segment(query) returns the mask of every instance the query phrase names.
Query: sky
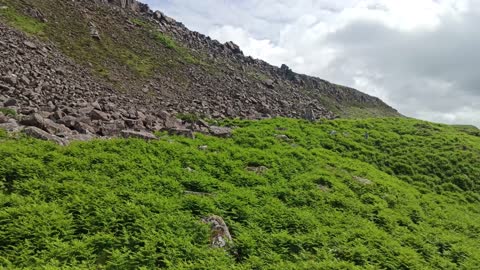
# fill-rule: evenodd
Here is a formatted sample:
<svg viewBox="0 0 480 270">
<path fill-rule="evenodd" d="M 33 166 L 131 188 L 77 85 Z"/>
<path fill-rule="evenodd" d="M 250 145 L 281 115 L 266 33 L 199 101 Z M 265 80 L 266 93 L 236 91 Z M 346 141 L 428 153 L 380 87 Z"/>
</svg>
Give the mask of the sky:
<svg viewBox="0 0 480 270">
<path fill-rule="evenodd" d="M 232 41 L 239 45 L 245 54 L 264 60 L 274 65 L 286 64 L 296 72 L 316 76 L 331 82 L 352 87 L 380 98 L 406 116 L 448 124 L 473 124 L 480 128 L 480 72 L 477 66 L 480 62 L 480 1 L 474 0 L 262 0 L 144 0 L 154 10 L 159 10 L 185 24 L 189 29 L 198 31 L 222 42 Z"/>
</svg>

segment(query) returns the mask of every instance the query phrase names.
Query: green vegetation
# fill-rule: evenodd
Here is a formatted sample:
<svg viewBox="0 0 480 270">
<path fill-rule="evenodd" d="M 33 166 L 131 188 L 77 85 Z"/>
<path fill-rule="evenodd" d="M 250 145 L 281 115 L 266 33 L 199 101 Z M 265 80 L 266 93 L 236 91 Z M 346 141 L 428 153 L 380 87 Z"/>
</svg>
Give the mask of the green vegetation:
<svg viewBox="0 0 480 270">
<path fill-rule="evenodd" d="M 46 24 L 27 16 L 25 16 L 17 12 L 14 8 L 10 6 L 5 6 L 8 7 L 4 9 L 0 9 L 0 18 L 3 18 L 13 26 L 27 33 L 41 36 L 43 35 Z"/>
<path fill-rule="evenodd" d="M 16 111 L 10 108 L 0 108 L 0 112 L 4 114 L 5 115 L 15 117 L 17 115 Z"/>
<path fill-rule="evenodd" d="M 4 138 L 0 146 L 0 268 L 13 269 L 111 269 L 458 269 L 476 269 L 480 263 L 480 166 L 480 138 L 462 132 L 453 127 L 414 120 L 392 119 L 340 120 L 311 123 L 299 120 L 277 119 L 253 122 L 232 120 L 223 124 L 238 126 L 232 138 L 222 139 L 198 134 L 196 140 L 163 134 L 159 141 L 125 140 L 117 139 L 74 143 L 66 148 L 29 138 L 13 139 Z M 230 229 L 235 242 L 229 250 L 209 248 L 209 226 L 200 222 L 201 217 L 211 214 L 222 215 Z M 199 196 L 184 191 L 208 192 L 211 196 Z"/>
<path fill-rule="evenodd" d="M 169 49 L 178 50 L 178 47 L 174 40 L 172 39 L 168 36 L 162 33 L 158 32 L 157 31 L 154 35 L 155 40 L 156 40 Z"/>
</svg>

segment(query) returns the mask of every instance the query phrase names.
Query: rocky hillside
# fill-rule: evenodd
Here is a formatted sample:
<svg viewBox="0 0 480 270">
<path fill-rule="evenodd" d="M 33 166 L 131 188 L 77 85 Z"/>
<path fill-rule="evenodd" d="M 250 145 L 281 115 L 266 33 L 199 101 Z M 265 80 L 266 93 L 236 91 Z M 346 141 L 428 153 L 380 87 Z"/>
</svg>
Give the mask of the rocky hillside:
<svg viewBox="0 0 480 270">
<path fill-rule="evenodd" d="M 188 30 L 184 25 L 158 11 L 154 12 L 147 6 L 132 0 L 81 0 L 69 1 L 47 0 L 0 0 L 0 47 L 2 56 L 0 60 L 0 106 L 3 102 L 3 125 L 12 130 L 18 129 L 18 121 L 21 125 L 34 126 L 55 136 L 82 138 L 99 135 L 104 136 L 116 135 L 125 130 L 137 132 L 167 129 L 183 132 L 187 129 L 208 132 L 209 126 L 203 123 L 188 126 L 183 122 L 175 119 L 172 115 L 211 119 L 236 117 L 254 119 L 280 116 L 311 119 L 345 117 L 386 116 L 400 116 L 397 112 L 380 100 L 353 89 L 333 84 L 320 79 L 295 73 L 286 66 L 275 67 L 263 61 L 244 56 L 240 48 L 232 42 L 222 44 L 199 33 Z M 36 136 L 46 137 L 37 130 Z"/>
</svg>

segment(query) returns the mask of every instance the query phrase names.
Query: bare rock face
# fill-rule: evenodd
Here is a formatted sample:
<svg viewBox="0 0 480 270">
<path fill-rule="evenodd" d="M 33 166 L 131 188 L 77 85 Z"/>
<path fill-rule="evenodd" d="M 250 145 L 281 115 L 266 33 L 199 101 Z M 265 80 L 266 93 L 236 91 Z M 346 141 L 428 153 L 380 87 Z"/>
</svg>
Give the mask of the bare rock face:
<svg viewBox="0 0 480 270">
<path fill-rule="evenodd" d="M 232 238 L 230 234 L 229 229 L 224 221 L 221 217 L 215 215 L 211 215 L 202 219 L 203 222 L 210 225 L 211 231 L 211 235 L 210 239 L 211 243 L 211 246 L 215 248 L 224 248 L 228 246 L 226 245 L 233 243 Z"/>
</svg>

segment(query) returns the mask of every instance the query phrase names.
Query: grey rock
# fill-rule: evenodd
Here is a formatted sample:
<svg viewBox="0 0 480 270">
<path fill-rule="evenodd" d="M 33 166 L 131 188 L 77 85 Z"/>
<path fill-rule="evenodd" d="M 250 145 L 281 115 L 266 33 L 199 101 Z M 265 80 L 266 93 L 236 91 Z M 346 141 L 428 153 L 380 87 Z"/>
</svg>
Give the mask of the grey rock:
<svg viewBox="0 0 480 270">
<path fill-rule="evenodd" d="M 7 123 L 9 119 L 7 116 L 5 116 L 1 111 L 0 114 L 0 124 Z"/>
<path fill-rule="evenodd" d="M 35 127 L 31 126 L 33 127 L 27 127 L 23 129 L 23 132 L 27 135 L 32 137 L 35 138 L 43 140 L 50 141 L 54 142 L 60 145 L 64 145 L 68 142 L 67 141 L 57 136 L 50 134 L 47 132 L 39 128 Z"/>
<path fill-rule="evenodd" d="M 185 137 L 193 139 L 195 138 L 194 132 L 191 130 L 189 129 L 180 128 L 176 129 L 172 129 L 168 130 L 170 134 L 175 135 L 185 136 Z"/>
<path fill-rule="evenodd" d="M 268 87 L 268 88 L 273 89 L 275 88 L 274 83 L 274 81 L 270 79 L 268 79 L 264 81 L 263 84 Z"/>
<path fill-rule="evenodd" d="M 220 137 L 225 137 L 223 138 L 230 137 L 232 134 L 232 129 L 227 127 L 211 126 L 209 128 L 210 133 L 215 136 Z"/>
<path fill-rule="evenodd" d="M 8 99 L 8 100 L 4 102 L 4 106 L 7 107 L 17 106 L 18 105 L 18 101 L 14 98 L 12 98 Z"/>
<path fill-rule="evenodd" d="M 267 172 L 268 168 L 264 166 L 250 166 L 245 169 L 248 171 L 250 171 L 260 175 L 265 174 L 263 173 Z"/>
<path fill-rule="evenodd" d="M 224 248 L 229 246 L 227 245 L 232 245 L 233 241 L 228 227 L 224 221 L 220 216 L 213 215 L 206 217 L 202 218 L 202 222 L 210 225 L 211 233 L 210 241 L 211 247 L 216 248 Z"/>
<path fill-rule="evenodd" d="M 148 140 L 154 140 L 158 138 L 152 133 L 144 131 L 123 130 L 122 130 L 121 133 L 121 135 L 125 138 L 136 138 Z"/>
<path fill-rule="evenodd" d="M 358 183 L 362 184 L 363 185 L 370 185 L 374 183 L 371 180 L 364 178 L 356 176 L 354 176 L 353 179 L 355 181 Z"/>
<path fill-rule="evenodd" d="M 110 119 L 110 115 L 101 111 L 94 109 L 89 114 L 92 120 L 97 120 L 108 121 Z"/>
<path fill-rule="evenodd" d="M 17 132 L 21 130 L 22 126 L 19 125 L 16 120 L 12 119 L 8 119 L 7 122 L 3 123 L 0 123 L 0 128 L 4 129 L 9 132 Z"/>
<path fill-rule="evenodd" d="M 37 113 L 33 114 L 23 118 L 20 122 L 20 124 L 28 126 L 33 126 L 41 129 L 51 134 L 66 134 L 71 133 L 71 130 L 65 126 L 61 124 L 58 124 L 51 120 L 47 118 L 44 118 L 41 114 Z"/>
<path fill-rule="evenodd" d="M 6 76 L 5 76 L 1 78 L 1 80 L 13 86 L 17 84 L 18 80 L 18 78 L 15 74 L 11 74 Z"/>
<path fill-rule="evenodd" d="M 28 41 L 24 41 L 23 43 L 27 48 L 32 49 L 37 49 L 37 45 L 36 45 L 32 42 Z"/>
</svg>

